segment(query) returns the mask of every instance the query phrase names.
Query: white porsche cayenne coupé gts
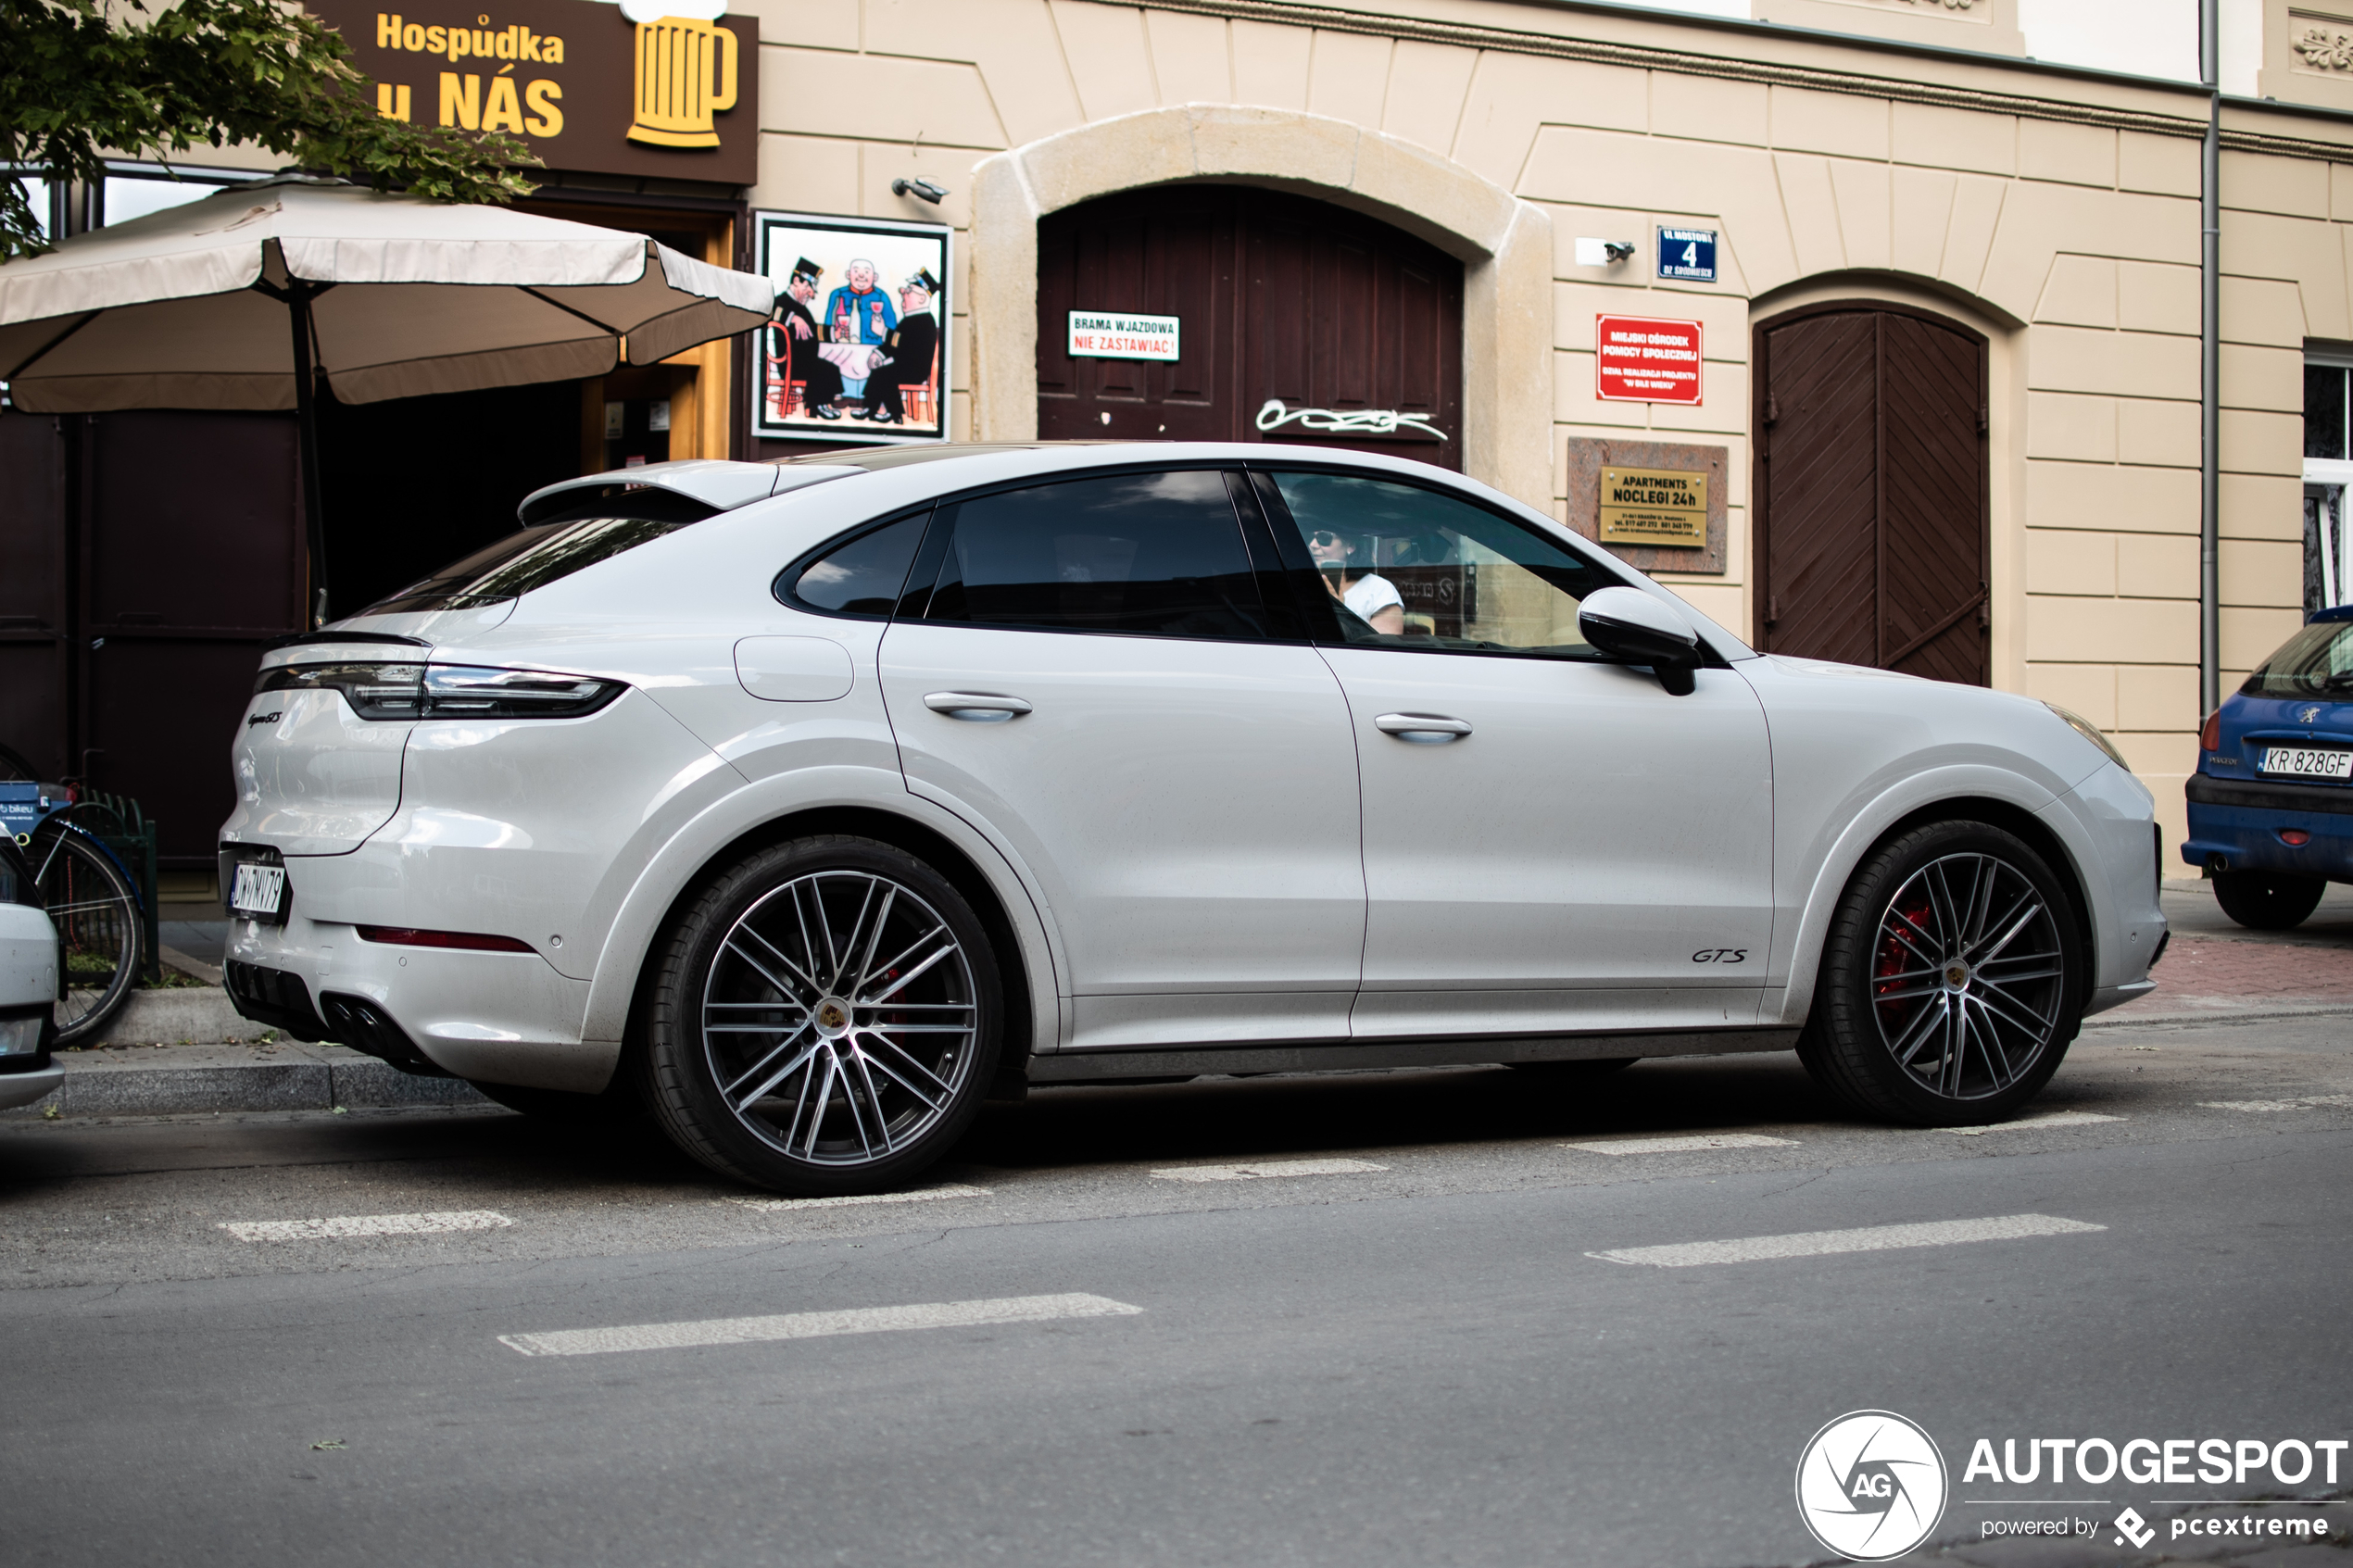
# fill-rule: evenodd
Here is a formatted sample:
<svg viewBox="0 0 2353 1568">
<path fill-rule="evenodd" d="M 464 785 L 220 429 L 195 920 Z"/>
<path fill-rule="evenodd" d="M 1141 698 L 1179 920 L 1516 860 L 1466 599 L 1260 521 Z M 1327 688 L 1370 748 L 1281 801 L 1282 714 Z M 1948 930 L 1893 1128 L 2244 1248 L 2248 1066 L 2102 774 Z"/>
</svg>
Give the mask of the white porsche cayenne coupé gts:
<svg viewBox="0 0 2353 1568">
<path fill-rule="evenodd" d="M 512 536 L 266 659 L 233 754 L 240 803 L 221 832 L 222 875 L 237 911 L 227 984 L 247 1017 L 473 1083 L 506 1104 L 551 1113 L 633 1097 L 693 1155 L 728 1176 L 790 1193 L 854 1193 L 907 1183 L 955 1141 L 983 1102 L 1038 1085 L 1333 1067 L 1499 1062 L 1578 1079 L 1644 1056 L 1790 1049 L 1856 1110 L 1920 1125 L 1982 1123 L 2013 1112 L 2048 1081 L 2084 1016 L 2140 995 L 2165 939 L 2151 799 L 2092 726 L 2023 696 L 1760 655 L 1549 519 L 1473 482 L 1415 464 L 1295 445 L 1041 445 L 839 453 L 773 465 L 685 461 L 597 476 L 535 494 Z"/>
</svg>

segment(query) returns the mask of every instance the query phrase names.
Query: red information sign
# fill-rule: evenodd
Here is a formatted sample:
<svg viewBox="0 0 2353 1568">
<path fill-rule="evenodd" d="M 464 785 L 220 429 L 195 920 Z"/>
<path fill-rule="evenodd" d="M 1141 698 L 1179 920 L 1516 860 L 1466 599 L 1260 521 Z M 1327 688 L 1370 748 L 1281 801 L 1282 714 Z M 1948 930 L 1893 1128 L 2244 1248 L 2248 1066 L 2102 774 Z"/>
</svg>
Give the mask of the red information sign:
<svg viewBox="0 0 2353 1568">
<path fill-rule="evenodd" d="M 1604 400 L 1659 402 L 1696 406 L 1702 403 L 1702 338 L 1700 322 L 1599 314 L 1596 319 L 1597 396 Z"/>
</svg>

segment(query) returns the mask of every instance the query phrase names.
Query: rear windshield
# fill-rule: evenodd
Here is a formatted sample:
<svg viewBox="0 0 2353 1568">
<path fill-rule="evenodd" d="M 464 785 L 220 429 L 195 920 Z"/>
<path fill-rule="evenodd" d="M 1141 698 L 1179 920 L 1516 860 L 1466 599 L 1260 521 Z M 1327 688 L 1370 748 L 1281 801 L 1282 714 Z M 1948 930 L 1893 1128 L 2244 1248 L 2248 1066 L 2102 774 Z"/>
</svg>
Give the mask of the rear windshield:
<svg viewBox="0 0 2353 1568">
<path fill-rule="evenodd" d="M 2241 690 L 2248 695 L 2291 696 L 2353 691 L 2353 621 L 2326 621 L 2309 624 L 2294 635 L 2251 674 Z"/>
<path fill-rule="evenodd" d="M 714 514 L 716 509 L 673 493 L 648 490 L 622 498 L 605 498 L 595 503 L 596 515 L 564 515 L 522 528 L 368 607 L 361 614 L 408 613 L 476 608 L 512 598 Z"/>
</svg>

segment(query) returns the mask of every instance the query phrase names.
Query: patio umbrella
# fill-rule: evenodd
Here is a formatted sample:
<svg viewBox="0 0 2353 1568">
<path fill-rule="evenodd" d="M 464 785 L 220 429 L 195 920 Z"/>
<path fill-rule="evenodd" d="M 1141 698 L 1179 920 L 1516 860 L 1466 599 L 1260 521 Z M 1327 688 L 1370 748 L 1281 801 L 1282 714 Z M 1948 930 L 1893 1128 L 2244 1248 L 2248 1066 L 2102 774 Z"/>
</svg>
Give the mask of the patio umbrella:
<svg viewBox="0 0 2353 1568">
<path fill-rule="evenodd" d="M 315 393 L 321 379 L 345 404 L 595 376 L 622 363 L 649 364 L 702 343 L 765 324 L 774 290 L 764 278 L 701 263 L 642 236 L 494 207 L 439 204 L 311 176 L 285 175 L 230 187 L 202 200 L 63 241 L 52 253 L 0 264 L 0 375 L 16 408 L 37 414 L 155 408 L 296 409 L 313 580 L 323 577 L 325 549 L 318 470 Z"/>
</svg>

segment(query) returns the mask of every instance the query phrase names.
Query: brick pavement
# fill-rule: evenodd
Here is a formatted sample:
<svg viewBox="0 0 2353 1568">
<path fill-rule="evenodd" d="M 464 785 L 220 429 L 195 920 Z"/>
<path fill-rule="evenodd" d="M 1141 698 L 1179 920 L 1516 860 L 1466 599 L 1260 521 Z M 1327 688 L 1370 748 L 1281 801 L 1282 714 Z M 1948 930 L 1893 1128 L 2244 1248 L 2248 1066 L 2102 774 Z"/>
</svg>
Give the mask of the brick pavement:
<svg viewBox="0 0 2353 1568">
<path fill-rule="evenodd" d="M 2353 1005 L 2353 947 L 2333 942 L 2311 943 L 2176 935 L 2154 973 L 2158 990 L 2108 1016 L 2119 1019 L 2175 1012 L 2250 1010 L 2273 1006 Z"/>
</svg>

